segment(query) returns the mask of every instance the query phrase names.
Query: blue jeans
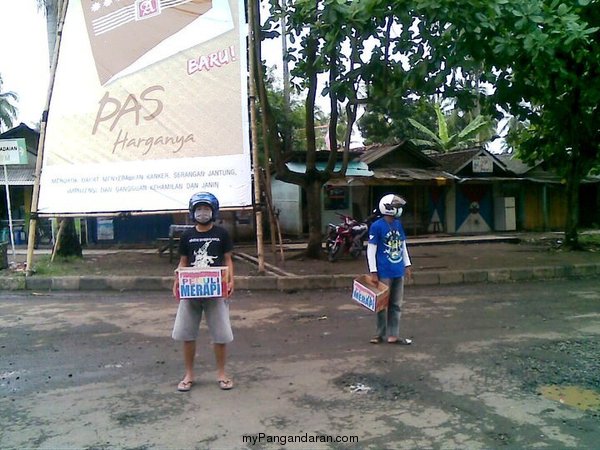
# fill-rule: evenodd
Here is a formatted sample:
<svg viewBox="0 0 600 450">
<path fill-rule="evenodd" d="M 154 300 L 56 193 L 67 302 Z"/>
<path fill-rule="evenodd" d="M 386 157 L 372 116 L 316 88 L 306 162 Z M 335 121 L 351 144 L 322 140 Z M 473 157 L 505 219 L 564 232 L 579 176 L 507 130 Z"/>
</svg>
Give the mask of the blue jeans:
<svg viewBox="0 0 600 450">
<path fill-rule="evenodd" d="M 399 329 L 401 314 L 401 307 L 403 299 L 404 285 L 404 277 L 394 278 L 380 279 L 380 281 L 388 286 L 390 291 L 388 308 L 380 311 L 377 314 L 377 336 L 386 337 L 399 337 Z"/>
</svg>

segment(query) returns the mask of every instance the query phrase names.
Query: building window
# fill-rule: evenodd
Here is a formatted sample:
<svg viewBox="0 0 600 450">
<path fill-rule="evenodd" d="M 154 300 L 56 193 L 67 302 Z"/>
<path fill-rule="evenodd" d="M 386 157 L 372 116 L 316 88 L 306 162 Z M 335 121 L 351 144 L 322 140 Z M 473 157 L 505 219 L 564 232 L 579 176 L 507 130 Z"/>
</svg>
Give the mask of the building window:
<svg viewBox="0 0 600 450">
<path fill-rule="evenodd" d="M 324 210 L 344 210 L 349 208 L 349 187 L 329 186 L 325 186 L 324 199 Z"/>
</svg>

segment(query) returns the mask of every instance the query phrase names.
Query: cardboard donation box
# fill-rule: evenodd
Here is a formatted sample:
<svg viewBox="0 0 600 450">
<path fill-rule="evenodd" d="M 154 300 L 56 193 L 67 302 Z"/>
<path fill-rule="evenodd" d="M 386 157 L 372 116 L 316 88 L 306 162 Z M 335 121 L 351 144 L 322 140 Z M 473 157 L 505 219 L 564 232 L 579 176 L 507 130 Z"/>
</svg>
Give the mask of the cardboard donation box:
<svg viewBox="0 0 600 450">
<path fill-rule="evenodd" d="M 353 282 L 352 299 L 373 312 L 378 312 L 383 309 L 387 309 L 389 298 L 389 291 L 388 286 L 383 283 L 379 282 L 375 285 L 371 282 L 370 277 L 366 275 L 363 275 L 356 278 Z"/>
<path fill-rule="evenodd" d="M 179 285 L 179 298 L 195 299 L 228 297 L 227 274 L 228 267 L 223 266 L 202 268 L 189 267 L 177 269 Z"/>
</svg>

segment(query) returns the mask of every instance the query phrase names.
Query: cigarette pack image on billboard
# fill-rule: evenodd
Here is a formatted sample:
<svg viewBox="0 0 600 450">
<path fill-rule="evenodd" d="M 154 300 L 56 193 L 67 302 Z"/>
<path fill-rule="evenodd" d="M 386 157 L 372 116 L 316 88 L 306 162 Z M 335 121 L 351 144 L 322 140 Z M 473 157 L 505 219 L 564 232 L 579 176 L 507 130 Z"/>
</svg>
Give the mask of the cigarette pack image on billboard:
<svg viewBox="0 0 600 450">
<path fill-rule="evenodd" d="M 227 267 L 222 267 L 197 268 L 191 267 L 177 269 L 179 285 L 179 298 L 193 299 L 228 297 L 227 272 Z"/>
<path fill-rule="evenodd" d="M 374 312 L 380 312 L 378 311 L 388 308 L 389 292 L 388 286 L 383 283 L 379 282 L 375 286 L 370 280 L 368 276 L 364 275 L 353 280 L 352 299 L 366 308 Z"/>
</svg>

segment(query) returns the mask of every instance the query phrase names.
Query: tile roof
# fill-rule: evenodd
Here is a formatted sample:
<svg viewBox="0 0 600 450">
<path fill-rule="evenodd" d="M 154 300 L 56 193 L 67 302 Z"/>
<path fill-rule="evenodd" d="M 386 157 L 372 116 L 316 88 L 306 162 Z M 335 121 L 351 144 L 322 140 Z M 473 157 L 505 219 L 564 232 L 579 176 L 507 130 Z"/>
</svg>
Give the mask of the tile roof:
<svg viewBox="0 0 600 450">
<path fill-rule="evenodd" d="M 353 150 L 361 152 L 357 159 L 369 165 L 373 164 L 377 162 L 387 155 L 394 152 L 399 149 L 406 154 L 414 158 L 422 164 L 422 166 L 435 167 L 438 165 L 436 161 L 407 141 L 403 141 L 395 144 L 377 144 L 355 149 Z"/>
<path fill-rule="evenodd" d="M 432 156 L 432 159 L 438 162 L 443 169 L 451 173 L 455 173 L 482 151 L 482 148 L 471 149 L 451 152 Z"/>
<path fill-rule="evenodd" d="M 515 154 L 502 154 L 497 156 L 506 166 L 508 170 L 518 175 L 522 175 L 530 171 L 536 167 L 541 164 L 541 161 L 536 162 L 534 165 L 530 165 L 517 158 Z"/>
</svg>

